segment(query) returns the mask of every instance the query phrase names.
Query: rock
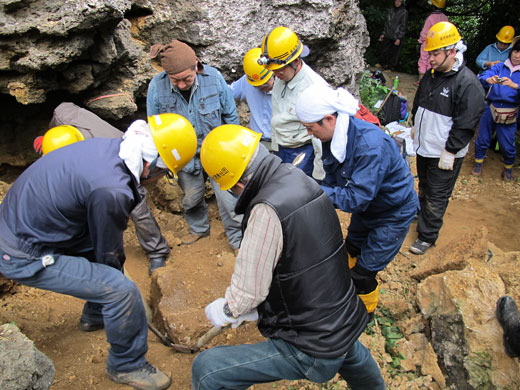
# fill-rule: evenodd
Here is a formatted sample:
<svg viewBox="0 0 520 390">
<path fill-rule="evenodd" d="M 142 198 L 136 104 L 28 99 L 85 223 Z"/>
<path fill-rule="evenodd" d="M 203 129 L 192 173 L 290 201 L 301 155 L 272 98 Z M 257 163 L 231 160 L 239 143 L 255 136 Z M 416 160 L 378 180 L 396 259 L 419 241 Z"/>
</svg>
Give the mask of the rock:
<svg viewBox="0 0 520 390">
<path fill-rule="evenodd" d="M 0 370 L 2 374 L 0 377 L 0 388 L 3 390 L 18 390 L 22 389 L 41 390 L 45 390 L 50 389 L 54 379 L 55 369 L 51 360 L 36 348 L 33 342 L 26 337 L 14 324 L 5 324 L 0 327 Z"/>
<path fill-rule="evenodd" d="M 167 266 L 159 269 L 154 273 L 151 282 L 150 300 L 154 315 L 154 322 L 159 330 L 167 334 L 177 343 L 193 345 L 196 340 L 211 328 L 211 323 L 206 319 L 204 307 L 225 293 L 220 286 L 228 285 L 234 268 L 234 261 L 225 261 L 228 257 L 233 258 L 232 254 L 227 253 L 219 259 L 223 266 L 215 267 L 216 257 L 208 258 L 187 259 L 181 258 L 175 260 L 175 266 L 171 267 Z M 181 265 L 177 267 L 183 261 L 196 261 L 201 267 L 191 267 L 191 272 L 186 274 L 189 268 Z M 204 286 L 203 290 L 194 286 Z"/>
<path fill-rule="evenodd" d="M 485 389 L 507 389 L 508 384 L 520 382 L 520 365 L 506 356 L 502 343 L 502 330 L 495 316 L 496 300 L 505 293 L 505 286 L 499 275 L 486 263 L 480 259 L 465 259 L 467 267 L 459 271 L 449 271 L 428 277 L 419 284 L 417 294 L 417 302 L 423 316 L 430 320 L 431 341 L 442 369 L 447 378 L 448 384 L 454 384 L 455 388 L 462 390 Z"/>
<path fill-rule="evenodd" d="M 430 375 L 439 385 L 443 389 L 446 385 L 446 381 L 437 362 L 437 357 L 431 345 L 424 334 L 416 333 L 405 339 L 401 339 L 398 343 L 398 351 L 405 359 L 400 363 L 404 371 L 415 372 L 416 368 L 419 367 L 422 375 L 426 376 Z"/>
<path fill-rule="evenodd" d="M 179 214 L 183 212 L 183 208 L 182 203 L 183 193 L 177 181 L 173 181 L 174 185 L 172 185 L 166 180 L 160 180 L 156 185 L 150 186 L 149 191 L 149 199 L 151 199 L 155 205 L 164 210 L 168 212 L 173 213 Z"/>
<path fill-rule="evenodd" d="M 488 244 L 487 239 L 487 228 L 484 226 L 483 226 L 454 240 L 448 244 L 433 257 L 432 256 L 424 258 L 428 261 L 422 261 L 411 274 L 412 277 L 420 281 L 429 276 L 435 274 L 439 274 L 449 270 L 460 270 L 466 267 L 469 259 L 479 259 L 483 261 L 487 259 L 488 250 L 487 249 Z"/>
<path fill-rule="evenodd" d="M 365 20 L 355 0 L 347 3 L 337 0 L 313 1 L 296 0 L 237 2 L 198 2 L 184 1 L 180 4 L 166 0 L 93 0 L 86 2 L 51 0 L 8 0 L 0 4 L 0 94 L 10 98 L 2 102 L 4 114 L 0 115 L 0 133 L 3 137 L 5 146 L 0 149 L 0 162 L 23 166 L 33 161 L 38 156 L 23 151 L 31 147 L 27 140 L 42 132 L 52 115 L 52 111 L 60 102 L 69 101 L 85 106 L 106 120 L 126 123 L 146 115 L 145 98 L 149 81 L 159 71 L 148 57 L 149 47 L 155 43 L 167 43 L 173 39 L 182 40 L 193 47 L 201 61 L 220 69 L 229 83 L 242 76 L 242 56 L 254 46 L 260 45 L 264 35 L 279 24 L 292 28 L 312 51 L 305 61 L 334 86 L 344 86 L 357 95 L 357 83 L 365 66 L 363 56 L 369 41 Z"/>
</svg>

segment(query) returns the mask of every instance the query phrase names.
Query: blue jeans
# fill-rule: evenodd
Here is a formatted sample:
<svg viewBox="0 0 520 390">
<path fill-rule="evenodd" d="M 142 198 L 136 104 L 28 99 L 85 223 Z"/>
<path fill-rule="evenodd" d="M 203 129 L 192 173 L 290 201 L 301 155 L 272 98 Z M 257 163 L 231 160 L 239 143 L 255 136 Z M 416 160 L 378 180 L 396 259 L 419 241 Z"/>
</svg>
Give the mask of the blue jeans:
<svg viewBox="0 0 520 390">
<path fill-rule="evenodd" d="M 266 383 L 286 379 L 290 380 L 305 379 L 318 383 L 330 380 L 339 372 L 353 390 L 385 390 L 385 385 L 378 366 L 368 350 L 357 340 L 349 352 L 340 357 L 332 359 L 321 359 L 312 357 L 302 352 L 290 344 L 280 339 L 269 339 L 257 344 L 247 344 L 235 346 L 223 346 L 212 348 L 201 353 L 194 361 L 192 367 L 192 390 L 205 390 L 246 389 L 255 383 Z"/>
<path fill-rule="evenodd" d="M 43 267 L 41 259 L 24 259 L 12 257 L 0 248 L 0 272 L 6 277 L 22 284 L 76 297 L 88 301 L 84 311 L 84 317 L 88 312 L 95 321 L 97 307 L 101 309 L 102 317 L 97 319 L 104 322 L 106 337 L 111 346 L 108 354 L 107 367 L 115 371 L 128 372 L 142 367 L 146 363 L 145 356 L 147 349 L 147 321 L 142 299 L 137 286 L 116 269 L 103 264 L 93 263 L 82 257 L 59 255 L 54 255 L 54 264 Z"/>
<path fill-rule="evenodd" d="M 297 167 L 304 171 L 307 176 L 312 177 L 312 174 L 314 166 L 314 157 L 315 157 L 313 145 L 312 144 L 308 144 L 300 147 L 294 148 L 290 148 L 279 146 L 279 150 L 274 153 L 281 158 L 284 163 L 292 163 L 296 156 L 301 153 L 305 153 L 305 157 L 303 161 Z"/>
<path fill-rule="evenodd" d="M 179 180 L 179 184 L 184 193 L 182 204 L 184 209 L 184 216 L 190 228 L 190 232 L 199 235 L 208 235 L 210 227 L 208 216 L 208 208 L 204 198 L 206 176 L 201 169 L 198 174 L 188 173 L 182 171 L 178 173 Z M 222 191 L 216 182 L 210 178 L 210 182 L 214 191 L 223 225 L 227 235 L 229 243 L 233 249 L 239 248 L 242 237 L 241 224 L 242 220 L 242 216 L 237 215 L 234 211 L 236 200 L 231 194 L 226 191 Z"/>
</svg>

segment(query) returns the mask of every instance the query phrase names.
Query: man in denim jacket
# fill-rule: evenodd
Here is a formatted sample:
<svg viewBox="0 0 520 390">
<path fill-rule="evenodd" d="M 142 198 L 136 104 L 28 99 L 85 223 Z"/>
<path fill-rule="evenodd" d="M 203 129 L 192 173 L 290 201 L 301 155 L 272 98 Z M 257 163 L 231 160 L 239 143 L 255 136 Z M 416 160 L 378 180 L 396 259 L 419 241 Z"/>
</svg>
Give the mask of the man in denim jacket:
<svg viewBox="0 0 520 390">
<path fill-rule="evenodd" d="M 210 228 L 207 205 L 204 198 L 206 176 L 201 166 L 199 153 L 201 144 L 206 135 L 214 128 L 224 124 L 239 124 L 236 107 L 233 96 L 220 72 L 211 66 L 203 65 L 189 46 L 182 42 L 175 40 L 166 45 L 152 45 L 150 52 L 151 59 L 159 56 L 164 71 L 154 77 L 148 86 L 147 103 L 147 116 L 164 113 L 176 113 L 188 118 L 194 127 L 198 138 L 198 148 L 193 160 L 178 174 L 179 184 L 184 193 L 183 204 L 185 218 L 190 227 L 190 233 L 182 239 L 183 244 L 191 244 L 203 237 L 208 236 Z M 236 201 L 232 194 L 221 190 L 216 182 L 210 178 L 211 184 L 214 190 L 223 224 L 231 246 L 235 251 L 240 246 L 241 236 L 241 218 L 234 213 L 234 209 Z"/>
</svg>

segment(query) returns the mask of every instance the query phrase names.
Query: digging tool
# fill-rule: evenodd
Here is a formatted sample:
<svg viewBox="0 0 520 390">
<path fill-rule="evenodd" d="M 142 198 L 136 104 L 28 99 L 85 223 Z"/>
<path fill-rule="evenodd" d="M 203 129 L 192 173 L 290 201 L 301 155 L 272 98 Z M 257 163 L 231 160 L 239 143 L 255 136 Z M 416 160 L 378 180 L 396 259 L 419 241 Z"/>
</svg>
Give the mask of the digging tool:
<svg viewBox="0 0 520 390">
<path fill-rule="evenodd" d="M 154 334 L 158 337 L 162 344 L 173 348 L 175 351 L 185 353 L 193 353 L 192 348 L 186 345 L 178 344 L 173 342 L 167 335 L 163 335 L 152 323 L 152 311 L 148 303 L 144 298 L 139 290 L 142 300 L 145 309 L 148 327 Z M 135 282 L 128 271 L 128 269 L 124 268 L 124 274 L 130 281 Z"/>
<path fill-rule="evenodd" d="M 152 311 L 149 305 L 139 290 L 145 309 L 148 327 L 159 339 L 163 345 L 170 347 L 177 352 L 192 354 L 197 352 L 214 338 L 230 327 L 230 325 L 222 327 L 213 327 L 198 339 L 193 348 L 187 345 L 176 343 L 167 335 L 162 334 L 152 323 Z M 124 271 L 124 275 L 131 281 L 135 283 L 127 269 L 125 267 Z"/>
</svg>

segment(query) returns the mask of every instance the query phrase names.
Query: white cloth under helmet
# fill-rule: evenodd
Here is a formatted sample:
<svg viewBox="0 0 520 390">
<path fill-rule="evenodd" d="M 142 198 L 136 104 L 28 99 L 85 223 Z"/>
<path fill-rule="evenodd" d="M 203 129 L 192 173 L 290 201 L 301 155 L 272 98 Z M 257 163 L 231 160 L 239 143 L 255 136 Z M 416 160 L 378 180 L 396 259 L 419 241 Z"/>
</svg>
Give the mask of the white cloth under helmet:
<svg viewBox="0 0 520 390">
<path fill-rule="evenodd" d="M 143 120 L 137 120 L 132 123 L 122 137 L 123 139 L 120 146 L 119 157 L 125 161 L 125 163 L 136 179 L 138 183 L 143 170 L 143 160 L 151 163 L 158 156 L 158 152 L 154 142 L 149 124 Z M 156 166 L 163 169 L 167 168 L 160 156 L 157 161 Z"/>
<path fill-rule="evenodd" d="M 301 122 L 308 123 L 315 123 L 322 119 L 327 115 L 338 113 L 338 115 L 330 148 L 334 157 L 341 163 L 345 160 L 346 154 L 347 137 L 349 122 L 349 116 L 356 114 L 359 108 L 359 103 L 357 99 L 345 89 L 339 88 L 335 90 L 330 87 L 322 85 L 311 85 L 301 93 L 298 97 L 295 108 L 296 114 Z"/>
</svg>

